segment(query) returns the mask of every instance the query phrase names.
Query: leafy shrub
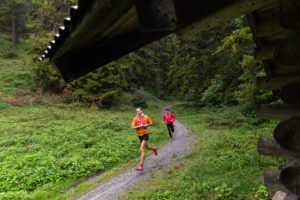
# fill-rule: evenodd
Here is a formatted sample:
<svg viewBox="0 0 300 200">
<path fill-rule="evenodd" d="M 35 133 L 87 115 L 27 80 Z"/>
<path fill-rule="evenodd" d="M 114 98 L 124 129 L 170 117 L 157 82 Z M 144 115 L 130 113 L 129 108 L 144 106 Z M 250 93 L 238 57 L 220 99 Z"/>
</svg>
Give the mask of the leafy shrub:
<svg viewBox="0 0 300 200">
<path fill-rule="evenodd" d="M 15 50 L 12 45 L 12 42 L 9 40 L 11 39 L 6 37 L 8 36 L 0 34 L 0 59 L 1 57 L 4 58 L 9 59 L 16 58 L 18 56 L 18 52 L 16 48 Z"/>
<path fill-rule="evenodd" d="M 18 52 L 15 50 L 9 50 L 7 51 L 2 53 L 2 57 L 8 59 L 10 59 L 18 57 Z"/>
<path fill-rule="evenodd" d="M 147 98 L 145 94 L 143 89 L 140 89 L 138 90 L 133 93 L 133 97 L 131 101 L 131 102 L 134 107 L 141 106 L 142 108 L 146 108 L 147 106 Z"/>
<path fill-rule="evenodd" d="M 162 101 L 160 100 L 155 96 L 151 94 L 142 88 L 141 88 L 139 89 L 138 89 L 133 92 L 128 92 L 124 93 L 121 99 L 121 104 L 124 105 L 129 105 L 135 107 L 141 106 L 143 108 L 147 108 L 149 103 L 149 101 L 158 102 Z"/>
</svg>

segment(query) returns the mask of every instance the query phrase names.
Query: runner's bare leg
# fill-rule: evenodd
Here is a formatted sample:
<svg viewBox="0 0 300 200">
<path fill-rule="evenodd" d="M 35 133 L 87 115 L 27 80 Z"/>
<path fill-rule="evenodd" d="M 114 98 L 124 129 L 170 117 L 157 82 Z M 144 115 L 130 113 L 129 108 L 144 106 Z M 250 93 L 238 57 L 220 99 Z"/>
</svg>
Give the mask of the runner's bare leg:
<svg viewBox="0 0 300 200">
<path fill-rule="evenodd" d="M 145 145 L 146 149 L 151 150 L 155 149 L 152 147 L 146 142 L 146 147 Z"/>
<path fill-rule="evenodd" d="M 145 159 L 145 153 L 144 148 L 148 146 L 147 143 L 146 139 L 145 141 L 144 139 L 141 144 L 140 150 L 141 152 L 141 164 L 143 164 Z"/>
</svg>

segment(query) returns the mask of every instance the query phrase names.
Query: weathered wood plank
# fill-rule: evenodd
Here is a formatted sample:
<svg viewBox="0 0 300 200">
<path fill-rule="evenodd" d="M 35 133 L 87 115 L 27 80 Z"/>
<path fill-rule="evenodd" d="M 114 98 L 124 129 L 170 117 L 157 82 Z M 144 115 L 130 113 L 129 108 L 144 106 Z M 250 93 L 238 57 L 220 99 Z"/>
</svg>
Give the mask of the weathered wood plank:
<svg viewBox="0 0 300 200">
<path fill-rule="evenodd" d="M 256 88 L 259 90 L 280 90 L 285 86 L 292 83 L 300 83 L 300 75 L 279 75 L 281 76 L 265 77 L 261 77 L 257 79 L 256 84 Z"/>
<path fill-rule="evenodd" d="M 274 137 L 277 142 L 284 148 L 288 150 L 296 152 L 300 152 L 300 119 L 298 118 L 293 118 L 295 119 L 290 119 L 281 123 L 275 128 L 274 133 Z"/>
<path fill-rule="evenodd" d="M 281 24 L 280 23 L 279 18 L 275 18 L 267 20 L 266 20 L 261 23 L 257 26 L 256 32 L 256 36 L 259 37 L 263 37 L 273 35 L 280 35 L 276 37 L 283 38 L 284 38 L 290 35 L 294 35 L 294 32 L 290 30 L 283 28 Z"/>
<path fill-rule="evenodd" d="M 280 96 L 283 101 L 288 104 L 300 104 L 300 83 L 291 83 L 293 84 L 289 84 L 283 87 L 281 91 Z M 300 71 L 300 67 L 299 65 L 299 69 Z"/>
<path fill-rule="evenodd" d="M 278 119 L 285 120 L 300 116 L 300 105 L 296 105 L 280 104 L 262 104 L 264 105 L 260 105 L 260 107 L 256 109 L 256 116 L 262 119 Z"/>
<path fill-rule="evenodd" d="M 111 38 L 118 34 L 122 34 L 131 30 L 135 28 L 133 27 L 139 27 L 139 23 L 138 18 L 136 11 L 136 7 L 134 5 L 130 10 L 114 23 L 106 30 L 103 32 L 99 38 L 99 40 L 102 39 L 106 39 Z"/>
<path fill-rule="evenodd" d="M 280 178 L 280 173 L 268 170 L 266 172 L 265 170 L 264 177 L 264 185 L 267 187 L 274 188 L 272 189 L 279 190 L 285 192 L 289 192 L 285 187 L 281 181 Z"/>
<path fill-rule="evenodd" d="M 274 57 L 274 53 L 277 46 L 275 45 L 271 46 L 264 46 L 263 48 L 257 49 L 255 51 L 254 55 L 255 59 L 260 60 L 264 60 L 273 59 Z"/>
<path fill-rule="evenodd" d="M 280 176 L 280 180 L 281 182 L 289 192 L 290 193 L 297 195 L 300 195 L 300 161 L 299 159 L 295 159 L 287 163 L 286 167 L 281 171 Z"/>
<path fill-rule="evenodd" d="M 296 195 L 292 194 L 288 194 L 284 199 L 285 200 L 300 200 L 300 197 Z"/>
<path fill-rule="evenodd" d="M 280 0 L 280 7 L 282 14 L 284 14 L 288 13 L 293 10 L 300 7 L 300 1 L 298 0 Z"/>
<path fill-rule="evenodd" d="M 300 152 L 293 152 L 283 148 L 274 140 L 263 138 L 259 138 L 257 144 L 257 148 L 259 153 L 263 155 L 270 156 L 278 157 L 283 158 L 300 158 Z"/>
<path fill-rule="evenodd" d="M 166 31 L 173 31 L 178 28 L 178 15 L 175 8 L 175 1 L 173 0 L 136 0 L 136 6 L 140 24 L 142 30 L 145 31 L 149 32 Z M 188 2 L 192 4 L 192 1 Z"/>
<path fill-rule="evenodd" d="M 263 0 L 265 1 L 257 0 L 241 0 L 233 4 L 228 6 L 218 11 L 213 13 L 207 17 L 203 18 L 189 26 L 179 31 L 178 35 L 181 37 L 185 38 L 190 37 L 194 35 L 217 25 L 228 21 L 244 14 L 246 14 L 263 7 L 274 3 L 278 2 L 278 0 Z"/>
<path fill-rule="evenodd" d="M 281 26 L 288 29 L 299 30 L 300 30 L 300 8 L 296 8 L 286 13 L 281 16 L 280 21 Z"/>
<path fill-rule="evenodd" d="M 292 37 L 283 42 L 275 49 L 274 58 L 275 59 L 277 63 L 284 65 L 293 65 L 300 64 L 300 41 L 299 37 Z"/>
<path fill-rule="evenodd" d="M 64 48 L 59 48 L 59 50 L 55 52 L 53 59 L 54 60 L 59 57 L 68 52 L 73 52 L 71 51 L 76 50 L 94 43 L 95 38 L 98 38 L 99 33 L 102 33 L 115 22 L 134 5 L 134 0 L 111 0 L 109 1 L 94 1 L 94 4 L 90 11 L 86 13 L 80 23 L 80 26 L 78 25 L 75 30 L 73 30 L 70 36 L 64 42 Z M 75 13 L 73 8 L 69 11 Z M 71 13 L 71 23 L 73 20 Z M 73 14 L 74 18 L 77 14 Z"/>
<path fill-rule="evenodd" d="M 294 74 L 292 75 L 300 75 L 300 64 L 296 65 L 283 65 L 276 63 L 276 65 L 273 65 L 272 69 L 273 73 L 273 74 L 278 75 L 285 75 L 283 74 L 287 75 L 290 74 L 290 75 Z"/>
</svg>

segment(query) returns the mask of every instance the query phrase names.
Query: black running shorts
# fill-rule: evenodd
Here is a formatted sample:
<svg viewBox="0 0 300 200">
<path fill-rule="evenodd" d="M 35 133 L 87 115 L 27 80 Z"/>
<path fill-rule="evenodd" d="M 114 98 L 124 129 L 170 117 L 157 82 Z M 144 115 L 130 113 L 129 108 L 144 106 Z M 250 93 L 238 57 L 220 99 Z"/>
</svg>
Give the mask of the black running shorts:
<svg viewBox="0 0 300 200">
<path fill-rule="evenodd" d="M 144 140 L 148 141 L 149 137 L 149 134 L 146 134 L 142 136 L 138 136 L 141 142 Z"/>
</svg>

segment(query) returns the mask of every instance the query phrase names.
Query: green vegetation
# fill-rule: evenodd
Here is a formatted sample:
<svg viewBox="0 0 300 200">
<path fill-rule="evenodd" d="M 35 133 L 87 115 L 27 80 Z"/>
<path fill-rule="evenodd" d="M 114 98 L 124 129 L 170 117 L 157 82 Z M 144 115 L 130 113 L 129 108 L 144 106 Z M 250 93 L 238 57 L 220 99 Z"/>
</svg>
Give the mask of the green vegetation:
<svg viewBox="0 0 300 200">
<path fill-rule="evenodd" d="M 35 81 L 36 80 L 30 57 L 25 53 L 27 44 L 25 43 L 17 45 L 16 58 L 0 58 L 0 124 L 0 199 L 18 200 L 25 199 L 65 199 L 73 197 L 89 189 L 106 177 L 118 172 L 124 167 L 136 164 L 140 155 L 139 148 L 139 142 L 136 132 L 130 129 L 131 122 L 136 113 L 131 103 L 135 95 L 129 94 L 121 96 L 123 105 L 109 109 L 100 109 L 96 103 L 76 101 L 69 92 L 65 91 L 61 94 L 39 89 Z M 161 101 L 144 90 L 138 90 L 139 101 L 151 106 L 143 111 L 154 120 L 154 126 L 150 127 L 151 135 L 150 143 L 161 146 L 168 138 L 159 136 L 165 132 L 158 114 L 161 108 Z M 84 181 L 88 177 L 108 169 L 109 173 L 101 179 L 93 183 L 84 184 L 74 191 L 73 186 Z M 6 49 L 14 49 L 6 41 L 5 35 L 1 35 L 0 43 L 6 45 Z"/>
<path fill-rule="evenodd" d="M 139 143 L 135 133 L 129 128 L 131 121 L 135 114 L 133 108 L 138 105 L 148 109 L 144 111 L 154 119 L 154 125 L 151 129 L 151 142 L 162 146 L 167 138 L 159 136 L 167 131 L 160 125 L 159 111 L 164 101 L 185 100 L 188 107 L 174 107 L 177 118 L 188 125 L 199 138 L 193 153 L 177 166 L 163 173 L 154 176 L 150 184 L 142 185 L 142 192 L 138 189 L 129 192 L 127 199 L 267 199 L 269 191 L 263 186 L 261 177 L 264 170 L 282 166 L 285 161 L 261 156 L 256 153 L 256 142 L 258 137 L 270 137 L 277 122 L 271 121 L 261 121 L 255 118 L 254 109 L 258 104 L 275 102 L 279 98 L 271 92 L 259 91 L 255 90 L 255 79 L 264 75 L 262 64 L 254 59 L 253 50 L 255 46 L 250 29 L 244 16 L 201 33 L 184 41 L 173 34 L 164 38 L 97 69 L 70 83 L 65 83 L 55 66 L 48 61 L 36 62 L 38 58 L 49 43 L 63 21 L 63 17 L 68 15 L 68 5 L 77 4 L 77 0 L 0 0 L 0 183 L 0 199 L 36 199 L 64 199 L 71 198 L 92 187 L 104 179 L 118 173 L 137 162 L 139 155 Z M 109 171 L 104 177 L 73 188 L 76 184 L 97 173 L 105 171 Z M 172 156 L 175 160 L 177 155 Z"/>
<path fill-rule="evenodd" d="M 127 193 L 126 199 L 187 199 L 191 200 L 206 199 L 232 200 L 245 199 L 255 199 L 264 200 L 268 199 L 270 190 L 264 187 L 262 181 L 262 177 L 264 170 L 273 169 L 284 166 L 285 160 L 262 156 L 257 153 L 256 146 L 258 137 L 271 137 L 276 122 L 260 122 L 251 118 L 245 118 L 235 107 L 225 108 L 187 108 L 183 106 L 176 106 L 174 110 L 178 119 L 187 124 L 190 129 L 199 137 L 199 141 L 195 145 L 194 151 L 175 167 L 162 173 L 158 173 L 153 179 L 141 183 Z"/>
<path fill-rule="evenodd" d="M 133 109 L 119 111 L 108 110 L 110 111 L 100 110 L 95 107 L 87 109 L 81 104 L 59 105 L 43 105 L 23 107 L 13 107 L 6 103 L 1 102 L 0 129 L 1 136 L 0 149 L 0 159 L 1 163 L 0 168 L 0 199 L 11 197 L 13 199 L 24 199 L 15 197 L 22 191 L 33 191 L 37 189 L 45 191 L 49 194 L 59 193 L 71 185 L 98 172 L 117 166 L 121 163 L 125 163 L 139 156 L 139 143 L 135 131 L 130 129 L 130 124 L 134 114 Z M 165 132 L 158 117 L 159 106 L 151 109 L 144 112 L 154 117 L 154 125 L 151 129 L 151 143 L 156 144 L 162 143 L 165 138 L 159 136 Z"/>
</svg>

